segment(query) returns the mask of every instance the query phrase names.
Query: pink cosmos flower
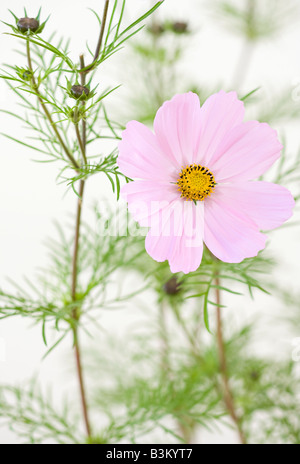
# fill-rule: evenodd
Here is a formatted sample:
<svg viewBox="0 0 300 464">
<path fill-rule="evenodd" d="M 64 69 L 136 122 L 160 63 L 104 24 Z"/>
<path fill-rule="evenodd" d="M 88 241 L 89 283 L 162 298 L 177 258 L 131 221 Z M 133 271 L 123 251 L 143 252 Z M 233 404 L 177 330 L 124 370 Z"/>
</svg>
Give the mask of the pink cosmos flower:
<svg viewBox="0 0 300 464">
<path fill-rule="evenodd" d="M 222 91 L 209 98 L 201 108 L 198 96 L 193 93 L 177 95 L 159 109 L 154 122 L 154 133 L 141 123 L 133 121 L 128 124 L 119 146 L 118 165 L 123 173 L 134 180 L 123 187 L 122 192 L 135 219 L 141 226 L 150 228 L 146 240 L 146 251 L 158 262 L 169 261 L 172 272 L 188 273 L 196 270 L 202 262 L 203 242 L 216 257 L 225 262 L 238 263 L 247 258 L 256 256 L 265 246 L 267 236 L 260 231 L 277 228 L 291 217 L 295 199 L 288 190 L 278 185 L 260 181 L 252 181 L 267 171 L 280 156 L 282 148 L 275 131 L 268 125 L 256 121 L 244 122 L 244 105 L 235 92 L 226 93 Z"/>
</svg>

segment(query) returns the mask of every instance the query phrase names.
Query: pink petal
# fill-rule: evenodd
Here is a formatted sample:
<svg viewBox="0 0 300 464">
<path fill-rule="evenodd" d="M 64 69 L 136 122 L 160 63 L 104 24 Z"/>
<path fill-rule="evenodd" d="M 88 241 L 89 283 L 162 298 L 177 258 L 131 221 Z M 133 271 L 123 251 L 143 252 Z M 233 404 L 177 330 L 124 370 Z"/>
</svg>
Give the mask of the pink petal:
<svg viewBox="0 0 300 464">
<path fill-rule="evenodd" d="M 200 118 L 200 104 L 198 96 L 191 92 L 183 95 L 177 95 L 170 101 L 165 102 L 162 107 L 158 110 L 154 123 L 154 130 L 162 150 L 174 164 L 177 168 L 177 171 L 180 172 L 181 168 L 186 166 L 192 164 L 198 150 L 201 123 Z"/>
<path fill-rule="evenodd" d="M 204 240 L 206 245 L 213 254 L 219 259 L 225 262 L 236 263 L 240 263 L 246 258 L 255 257 L 265 246 L 266 240 L 266 236 L 260 233 L 256 224 L 241 211 L 235 210 L 228 199 L 222 196 L 222 190 L 214 192 L 213 196 L 205 200 L 205 217 Z"/>
<path fill-rule="evenodd" d="M 166 181 L 171 178 L 174 168 L 159 146 L 155 135 L 144 125 L 136 121 L 132 121 L 127 124 L 126 130 L 123 133 L 121 142 L 119 144 L 119 151 L 118 164 L 123 174 L 130 178 L 134 178 L 160 180 Z M 175 178 L 177 174 L 177 170 L 175 170 Z"/>
<path fill-rule="evenodd" d="M 236 92 L 225 93 L 224 91 L 220 91 L 220 92 L 209 97 L 201 109 L 200 116 L 200 126 L 201 130 L 199 150 L 196 158 L 194 158 L 193 162 L 209 167 L 210 160 L 226 134 L 236 126 L 242 123 L 245 114 L 244 105 L 238 98 Z"/>
<path fill-rule="evenodd" d="M 267 124 L 252 121 L 238 125 L 226 135 L 213 156 L 210 167 L 217 181 L 218 182 L 245 181 L 255 179 L 267 171 L 280 156 L 282 146 L 278 140 L 276 131 Z"/>
<path fill-rule="evenodd" d="M 196 207 L 193 202 L 184 202 L 183 228 L 183 232 L 180 240 L 177 241 L 172 254 L 168 259 L 170 264 L 171 272 L 175 273 L 178 272 L 182 272 L 186 274 L 197 270 L 201 264 L 203 252 L 204 222 L 204 203 L 198 203 Z"/>
<path fill-rule="evenodd" d="M 168 212 L 169 214 L 162 217 L 157 227 L 151 229 L 146 238 L 146 249 L 150 256 L 159 262 L 169 261 L 172 273 L 183 272 L 187 274 L 196 270 L 200 266 L 203 252 L 204 205 L 200 204 L 196 206 L 191 202 L 185 202 L 179 201 L 174 203 Z"/>
<path fill-rule="evenodd" d="M 123 186 L 121 190 L 121 195 L 124 200 L 128 202 L 128 208 L 130 212 L 141 227 L 151 227 L 151 218 L 162 210 L 168 207 L 173 202 L 178 200 L 179 195 L 177 190 L 177 186 L 170 183 L 145 180 L 143 181 L 137 181 L 131 182 Z"/>
<path fill-rule="evenodd" d="M 286 188 L 276 184 L 265 182 L 242 182 L 244 183 L 222 184 L 218 185 L 216 189 L 223 199 L 235 209 L 250 217 L 260 230 L 269 230 L 274 229 L 280 226 L 292 216 L 295 203 L 293 196 Z"/>
</svg>

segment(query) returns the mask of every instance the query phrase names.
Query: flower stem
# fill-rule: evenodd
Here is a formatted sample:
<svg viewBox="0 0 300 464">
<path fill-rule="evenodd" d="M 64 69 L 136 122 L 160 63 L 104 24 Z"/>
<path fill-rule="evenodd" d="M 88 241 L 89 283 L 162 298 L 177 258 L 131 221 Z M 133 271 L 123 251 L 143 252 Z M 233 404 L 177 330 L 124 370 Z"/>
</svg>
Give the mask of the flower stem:
<svg viewBox="0 0 300 464">
<path fill-rule="evenodd" d="M 81 400 L 84 419 L 87 437 L 91 439 L 91 428 L 89 418 L 83 374 L 81 358 L 81 353 L 78 336 L 78 324 L 80 316 L 77 310 L 76 305 L 73 311 L 73 317 L 76 323 L 73 329 L 75 354 L 77 372 L 80 390 Z M 81 179 L 80 184 L 79 196 L 77 206 L 76 222 L 75 229 L 75 238 L 72 269 L 72 301 L 76 304 L 77 296 L 77 288 L 78 266 L 78 260 L 80 237 L 80 231 L 82 211 L 82 205 L 85 185 L 85 181 Z"/>
<path fill-rule="evenodd" d="M 86 120 L 84 119 L 82 119 L 82 139 L 83 145 L 85 148 L 84 152 L 85 150 L 86 152 Z M 81 83 L 82 87 L 85 87 L 86 81 L 86 77 L 84 73 L 81 73 L 80 75 L 81 79 Z M 85 63 L 84 56 L 82 55 L 80 55 L 80 67 L 82 70 L 85 66 Z M 84 99 L 82 102 L 82 106 L 86 105 L 85 104 Z"/>
<path fill-rule="evenodd" d="M 94 57 L 94 62 L 97 61 L 98 58 L 101 50 L 102 43 L 104 35 L 105 28 L 108 12 L 109 4 L 109 0 L 106 0 L 104 8 L 103 16 L 100 33 L 99 38 L 96 49 Z"/>
<path fill-rule="evenodd" d="M 85 164 L 87 164 L 86 151 L 85 146 L 82 139 L 80 134 L 79 127 L 78 123 L 75 124 L 75 129 L 77 138 L 82 155 L 84 163 Z"/>
<path fill-rule="evenodd" d="M 228 411 L 237 428 L 239 435 L 240 440 L 242 444 L 247 444 L 246 438 L 242 429 L 241 425 L 241 421 L 237 414 L 235 407 L 234 399 L 230 388 L 229 381 L 228 371 L 227 366 L 226 351 L 225 346 L 223 335 L 223 327 L 221 313 L 221 301 L 220 284 L 220 280 L 217 276 L 215 279 L 216 291 L 217 315 L 217 336 L 218 350 L 220 366 L 223 382 L 223 395 L 225 404 Z"/>
<path fill-rule="evenodd" d="M 106 0 L 105 2 L 102 19 L 100 33 L 95 53 L 92 63 L 86 67 L 84 73 L 87 73 L 93 69 L 99 57 L 101 50 L 103 40 L 104 36 L 105 28 L 108 15 L 109 4 L 109 0 Z"/>
<path fill-rule="evenodd" d="M 78 336 L 78 324 L 80 316 L 76 306 L 73 310 L 73 316 L 75 323 L 73 330 L 76 365 L 80 389 L 82 407 L 86 431 L 88 438 L 91 438 L 91 430 L 88 412 L 81 359 L 81 354 Z M 71 290 L 72 302 L 76 302 L 78 267 L 78 258 L 80 235 L 80 230 L 82 211 L 82 204 L 85 185 L 85 181 L 81 179 L 80 185 L 75 228 L 75 238 L 72 268 L 72 279 Z M 61 146 L 77 172 L 79 171 L 80 167 L 65 144 L 47 108 L 39 91 L 33 74 L 31 80 L 33 88 L 44 112 Z M 78 124 L 76 127 L 81 142 L 80 147 L 82 151 L 83 159 L 86 160 L 86 126 L 84 122 L 83 129 L 83 135 L 82 140 L 79 133 Z M 30 49 L 30 44 L 28 39 L 27 44 L 27 54 L 28 66 L 31 72 L 33 73 L 33 70 Z M 85 76 L 81 78 L 85 80 Z"/>
<path fill-rule="evenodd" d="M 75 305 L 73 312 L 73 317 L 76 323 L 73 329 L 76 364 L 80 390 L 82 407 L 86 431 L 87 437 L 91 442 L 92 434 L 87 403 L 85 386 L 83 376 L 83 371 L 81 359 L 81 353 L 78 336 L 78 323 L 80 316 Z M 83 199 L 85 187 L 85 181 L 83 178 L 80 182 L 79 196 L 77 206 L 77 211 L 75 227 L 75 239 L 73 256 L 72 275 L 72 301 L 76 304 L 77 296 L 78 260 L 80 240 L 80 232 L 82 212 Z M 97 46 L 93 63 L 86 70 L 85 65 L 84 56 L 80 55 L 80 71 L 81 85 L 84 87 L 86 83 L 86 73 L 91 69 L 92 69 L 99 56 L 102 44 L 108 12 L 109 0 L 106 0 L 101 26 L 100 34 Z M 86 148 L 87 139 L 86 134 L 86 122 L 83 118 L 82 123 L 82 136 L 80 133 L 78 124 L 75 124 L 75 128 L 78 141 L 82 154 L 83 162 L 87 165 Z M 86 105 L 83 101 L 81 105 Z"/>
<path fill-rule="evenodd" d="M 72 270 L 72 301 L 76 301 L 77 286 L 78 268 L 78 255 L 79 251 L 80 231 L 82 211 L 82 207 L 84 191 L 85 187 L 85 181 L 81 179 L 80 184 L 79 192 L 78 194 L 79 196 L 77 204 L 77 209 L 75 229 L 75 237 L 73 257 Z"/>
<path fill-rule="evenodd" d="M 66 145 L 61 136 L 56 126 L 55 122 L 54 122 L 48 109 L 43 100 L 43 98 L 40 92 L 33 73 L 33 68 L 32 64 L 30 48 L 30 43 L 27 39 L 27 55 L 28 67 L 32 74 L 31 80 L 32 86 L 35 92 L 43 110 L 58 140 L 66 155 L 77 172 L 79 170 L 79 166 L 77 162 Z"/>
<path fill-rule="evenodd" d="M 92 434 L 91 429 L 90 423 L 87 403 L 86 398 L 85 384 L 84 383 L 81 356 L 80 343 L 79 345 L 77 326 L 73 329 L 74 337 L 74 344 L 76 364 L 78 378 L 80 390 L 82 408 L 87 437 L 90 439 Z"/>
<path fill-rule="evenodd" d="M 76 323 L 73 330 L 76 365 L 81 397 L 82 408 L 86 431 L 88 439 L 90 439 L 92 434 L 91 431 L 86 395 L 81 358 L 81 353 L 78 335 L 78 322 L 80 317 L 75 306 L 73 313 L 73 318 L 75 319 Z M 72 300 L 75 304 L 77 298 L 78 260 L 80 237 L 80 232 L 82 212 L 83 199 L 85 187 L 85 180 L 80 180 L 79 196 L 77 206 L 77 210 L 75 228 L 75 238 L 72 269 Z M 86 126 L 85 121 L 83 121 L 82 128 L 82 137 L 80 136 L 79 125 L 75 124 L 76 133 L 80 147 L 82 152 L 83 160 L 86 164 Z M 80 56 L 81 67 L 84 67 L 84 60 L 83 56 Z M 85 75 L 81 74 L 82 85 L 85 85 Z"/>
</svg>

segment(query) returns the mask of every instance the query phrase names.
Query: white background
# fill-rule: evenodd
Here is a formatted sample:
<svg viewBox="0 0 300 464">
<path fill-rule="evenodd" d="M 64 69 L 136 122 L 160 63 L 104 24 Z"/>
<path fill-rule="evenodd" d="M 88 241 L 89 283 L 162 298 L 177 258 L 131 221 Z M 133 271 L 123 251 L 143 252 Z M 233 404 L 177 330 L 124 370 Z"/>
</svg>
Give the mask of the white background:
<svg viewBox="0 0 300 464">
<path fill-rule="evenodd" d="M 0 237 L 0 286 L 5 287 L 7 275 L 20 283 L 22 276 L 33 277 L 36 269 L 47 265 L 47 258 L 43 240 L 55 233 L 53 219 L 63 222 L 75 208 L 75 196 L 71 193 L 65 195 L 65 187 L 56 185 L 57 167 L 53 164 L 43 165 L 32 162 L 32 152 L 2 137 L 0 148 L 0 206 L 1 210 Z M 45 351 L 39 327 L 32 327 L 27 321 L 15 318 L 0 322 L 0 383 L 21 383 L 36 373 L 44 386 L 49 382 L 54 384 L 58 396 L 74 387 L 72 375 L 73 360 L 69 348 L 70 340 L 44 361 L 40 361 Z M 224 83 L 225 88 L 230 88 L 234 69 L 242 46 L 241 41 L 212 20 L 205 6 L 209 3 L 198 0 L 167 0 L 161 9 L 161 15 L 168 18 L 187 20 L 196 34 L 196 40 L 186 59 L 186 74 L 193 77 L 193 81 Z M 283 34 L 271 41 L 267 41 L 257 47 L 251 68 L 244 86 L 246 91 L 261 86 L 264 92 L 274 95 L 285 87 L 296 87 L 300 79 L 300 57 L 299 53 L 300 35 L 299 21 L 295 21 Z M 28 7 L 30 15 L 34 16 L 42 3 L 44 16 L 52 14 L 46 31 L 58 30 L 66 36 L 72 37 L 71 46 L 73 60 L 84 49 L 86 40 L 92 45 L 97 39 L 97 23 L 87 7 L 100 11 L 105 0 L 53 0 L 49 2 L 30 0 Z M 272 299 L 258 295 L 255 304 L 245 299 L 234 298 L 229 300 L 233 322 L 251 320 L 256 313 L 262 319 L 260 347 L 270 355 L 278 358 L 284 352 L 291 350 L 290 344 L 280 330 L 271 334 L 263 322 L 285 310 L 283 304 Z M 287 283 L 296 289 L 299 281 L 299 228 L 295 227 L 276 232 L 272 236 L 271 247 L 281 264 L 278 272 L 283 284 Z M 110 187 L 102 177 L 90 180 L 86 200 L 87 207 L 104 196 L 111 198 Z M 25 65 L 24 60 L 11 51 L 17 47 L 12 37 L 1 35 L 1 61 L 14 64 Z M 24 137 L 22 125 L 0 113 L 0 130 L 16 137 Z M 11 2 L 5 0 L 0 3 L 0 18 L 5 21 L 11 21 L 7 8 L 11 8 L 17 14 L 21 15 L 25 0 L 15 0 Z M 125 74 L 118 70 L 118 58 L 115 57 L 111 66 L 104 66 L 100 84 L 109 82 L 112 75 L 114 82 L 119 82 Z M 8 91 L 4 83 L 0 82 L 0 106 L 14 112 L 19 110 L 14 101 L 14 95 Z M 202 443 L 235 443 L 235 433 L 227 432 L 201 436 Z M 153 3 L 146 0 L 128 0 L 127 16 L 133 18 Z M 298 122 L 288 126 L 288 144 L 291 154 L 300 146 Z M 114 319 L 116 316 L 121 328 L 123 315 L 105 316 L 101 323 L 108 329 L 113 327 L 120 330 Z M 16 443 L 15 434 L 4 428 L 0 428 L 0 443 Z M 0 24 L 0 32 L 6 31 L 6 26 Z M 127 82 L 125 86 L 131 86 L 133 82 Z"/>
</svg>

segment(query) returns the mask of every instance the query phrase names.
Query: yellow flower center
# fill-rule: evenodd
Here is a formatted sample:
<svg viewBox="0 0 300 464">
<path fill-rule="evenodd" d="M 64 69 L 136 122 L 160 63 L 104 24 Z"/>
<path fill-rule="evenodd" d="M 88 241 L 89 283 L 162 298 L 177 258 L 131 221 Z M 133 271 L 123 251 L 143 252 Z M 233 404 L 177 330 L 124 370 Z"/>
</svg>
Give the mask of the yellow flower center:
<svg viewBox="0 0 300 464">
<path fill-rule="evenodd" d="M 211 194 L 215 187 L 216 183 L 213 175 L 207 168 L 200 165 L 193 164 L 187 167 L 181 171 L 179 179 L 177 181 L 178 189 L 181 193 L 181 197 L 187 198 L 185 200 L 200 201 L 204 201 L 205 198 Z"/>
</svg>

